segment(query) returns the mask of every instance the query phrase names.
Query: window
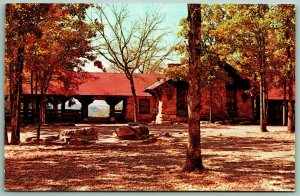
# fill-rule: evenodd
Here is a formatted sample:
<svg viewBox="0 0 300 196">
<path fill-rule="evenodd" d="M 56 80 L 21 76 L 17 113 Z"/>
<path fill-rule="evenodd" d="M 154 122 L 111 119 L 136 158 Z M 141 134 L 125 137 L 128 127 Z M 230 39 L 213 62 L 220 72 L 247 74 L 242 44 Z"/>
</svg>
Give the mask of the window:
<svg viewBox="0 0 300 196">
<path fill-rule="evenodd" d="M 150 114 L 150 99 L 146 98 L 142 98 L 140 99 L 139 100 L 139 113 L 142 114 Z"/>
<path fill-rule="evenodd" d="M 188 115 L 187 98 L 187 89 L 183 87 L 179 87 L 181 86 L 177 87 L 177 100 L 176 104 L 177 114 L 179 116 L 186 116 Z"/>
<path fill-rule="evenodd" d="M 226 91 L 226 105 L 227 113 L 232 117 L 236 116 L 237 111 L 235 110 L 237 110 L 236 105 L 236 92 L 234 88 L 230 87 L 228 88 L 227 86 Z"/>
</svg>

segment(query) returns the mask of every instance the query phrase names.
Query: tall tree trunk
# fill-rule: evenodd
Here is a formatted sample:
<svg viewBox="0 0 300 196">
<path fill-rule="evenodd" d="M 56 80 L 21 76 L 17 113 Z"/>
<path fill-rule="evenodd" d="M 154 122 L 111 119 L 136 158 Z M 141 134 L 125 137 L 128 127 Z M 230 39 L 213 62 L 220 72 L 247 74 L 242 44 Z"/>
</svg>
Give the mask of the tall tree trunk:
<svg viewBox="0 0 300 196">
<path fill-rule="evenodd" d="M 41 143 L 40 142 L 40 133 L 42 121 L 41 123 L 42 119 L 41 118 L 41 112 L 39 112 L 40 115 L 39 116 L 37 126 L 38 124 L 37 129 L 37 144 Z M 39 107 L 41 111 L 41 109 L 43 107 Z"/>
<path fill-rule="evenodd" d="M 46 101 L 46 96 L 47 90 L 49 86 L 50 81 L 52 77 L 53 70 L 49 70 L 44 73 L 45 75 L 44 76 L 45 80 L 42 82 L 40 92 L 40 100 L 38 106 L 39 104 L 38 120 L 37 137 L 37 142 L 39 145 L 40 139 L 40 133 L 41 125 L 45 123 Z M 46 72 L 48 74 L 45 74 Z"/>
<path fill-rule="evenodd" d="M 260 128 L 261 132 L 267 132 L 266 124 L 267 126 L 266 117 L 266 100 L 265 83 L 265 78 L 264 80 L 265 74 L 264 76 L 262 69 L 260 72 Z M 263 69 L 263 67 L 260 68 Z"/>
<path fill-rule="evenodd" d="M 290 79 L 288 91 L 288 96 L 289 94 L 288 99 L 288 132 L 293 133 L 295 132 L 295 124 L 294 113 L 294 109 L 293 105 L 294 107 L 292 96 L 293 98 L 293 83 L 292 79 Z"/>
<path fill-rule="evenodd" d="M 282 125 L 285 126 L 287 125 L 286 114 L 287 107 L 285 106 L 287 106 L 286 99 L 287 92 L 286 85 L 286 79 L 284 79 L 283 89 L 284 91 L 283 96 L 284 94 L 283 99 L 283 111 L 282 115 L 283 115 L 282 121 Z"/>
<path fill-rule="evenodd" d="M 37 144 L 41 143 L 40 142 L 40 134 L 41 126 L 44 122 L 45 109 L 46 101 L 46 96 L 43 94 L 41 94 L 41 100 L 39 104 L 39 110 L 38 114 L 39 114 L 38 118 L 37 137 Z"/>
<path fill-rule="evenodd" d="M 186 161 L 184 168 L 187 171 L 201 170 L 204 168 L 202 162 L 201 152 L 200 131 L 200 122 L 201 100 L 201 63 L 200 65 L 201 50 L 201 4 L 188 4 L 188 19 L 190 28 L 188 36 L 189 42 L 189 52 L 190 56 L 189 61 L 189 79 L 190 77 L 188 96 L 188 134 L 188 141 Z"/>
<path fill-rule="evenodd" d="M 253 85 L 254 90 L 253 88 L 253 95 L 254 93 L 253 98 L 253 120 L 257 120 L 258 114 L 257 109 L 258 111 L 257 102 L 257 75 L 255 71 L 253 74 L 254 87 Z"/>
<path fill-rule="evenodd" d="M 291 48 L 290 44 L 288 43 L 286 51 L 287 51 L 287 55 L 288 63 L 287 72 L 288 90 L 288 132 L 293 133 L 295 132 L 295 120 L 294 118 L 295 114 L 293 104 L 293 90 L 294 80 L 293 78 L 291 65 L 292 61 L 291 56 Z M 286 40 L 289 42 L 290 40 L 289 29 L 287 29 L 286 32 Z M 290 23 L 290 19 L 288 17 L 286 23 L 288 24 Z"/>
<path fill-rule="evenodd" d="M 46 123 L 46 98 L 43 99 L 45 100 L 41 102 L 41 104 L 42 102 L 40 111 L 41 113 L 40 112 L 41 119 L 41 123 L 44 124 Z"/>
<path fill-rule="evenodd" d="M 20 143 L 20 124 L 19 126 L 20 120 L 19 121 L 20 115 L 20 108 L 21 100 L 22 80 L 22 75 L 24 63 L 24 40 L 22 31 L 21 30 L 19 34 L 21 37 L 20 45 L 18 49 L 17 63 L 10 66 L 14 66 L 11 70 L 13 71 L 12 75 L 12 79 L 10 82 L 12 83 L 10 92 L 11 110 L 11 144 L 16 145 Z"/>
<path fill-rule="evenodd" d="M 212 123 L 212 113 L 213 97 L 213 84 L 212 86 L 213 81 L 212 76 L 213 78 L 213 69 L 212 65 L 213 66 L 211 62 L 212 62 L 212 58 L 210 58 L 210 53 L 209 56 L 209 64 L 210 68 L 209 66 L 210 72 L 209 87 L 210 96 L 209 97 L 210 101 L 209 102 L 209 123 Z"/>
<path fill-rule="evenodd" d="M 19 102 L 18 106 L 17 110 L 18 108 L 18 113 L 19 115 L 18 120 L 19 122 L 17 124 L 17 134 L 18 138 L 22 138 L 20 136 L 21 123 L 21 120 L 23 120 L 21 117 L 21 99 L 23 99 L 22 93 L 23 95 L 22 87 L 23 79 L 21 75 L 20 79 L 19 86 Z M 24 118 L 24 113 L 22 117 Z M 22 68 L 23 70 L 23 66 L 22 64 Z"/>
<path fill-rule="evenodd" d="M 34 103 L 35 101 L 34 108 L 34 115 L 33 113 L 34 119 L 34 124 L 37 124 L 38 122 L 38 115 L 39 117 L 38 111 L 39 107 L 38 100 L 38 94 L 37 96 L 38 92 L 38 72 L 36 67 L 35 76 L 35 98 Z"/>
<path fill-rule="evenodd" d="M 133 100 L 134 114 L 134 122 L 138 122 L 138 109 L 137 98 L 135 88 L 133 77 L 134 76 L 130 75 L 126 78 L 128 78 L 130 82 L 131 90 L 133 96 Z"/>
<path fill-rule="evenodd" d="M 265 113 L 266 125 L 268 122 L 268 105 L 269 107 L 268 102 L 268 86 L 267 86 L 265 81 L 264 80 L 265 86 L 265 94 L 264 92 L 265 100 L 264 98 L 265 104 Z"/>
<path fill-rule="evenodd" d="M 253 98 L 253 120 L 257 121 L 257 97 L 256 94 Z"/>
<path fill-rule="evenodd" d="M 290 65 L 287 72 L 288 82 L 288 132 L 293 133 L 295 132 L 295 125 L 294 112 L 293 95 L 293 80 L 291 74 Z"/>
<path fill-rule="evenodd" d="M 264 94 L 264 88 L 263 81 L 262 77 L 263 77 L 262 73 L 260 73 L 260 128 L 261 132 L 265 132 L 267 131 L 266 128 L 265 110 L 265 107 L 264 102 L 265 104 L 264 97 L 265 99 Z"/>
<path fill-rule="evenodd" d="M 265 82 L 264 65 L 263 58 L 260 58 L 260 83 L 259 81 L 260 87 L 260 128 L 261 132 L 267 132 L 267 131 L 266 124 L 267 126 L 266 117 L 266 99 L 265 86 Z"/>
<path fill-rule="evenodd" d="M 210 99 L 209 106 L 210 104 L 209 109 L 209 122 L 212 123 L 212 112 L 213 98 L 213 92 L 212 85 L 212 81 L 211 79 L 209 87 L 210 89 L 209 88 L 210 92 Z"/>
<path fill-rule="evenodd" d="M 18 91 L 18 88 L 15 88 L 13 91 L 17 93 L 11 96 L 11 144 L 16 145 L 20 143 L 19 133 L 18 128 L 19 130 L 19 116 L 20 118 L 18 106 L 20 103 L 20 95 Z"/>
<path fill-rule="evenodd" d="M 260 77 L 260 126 L 261 132 L 267 132 L 267 128 L 266 109 L 266 67 L 266 63 L 265 38 L 265 33 L 263 29 L 260 29 L 257 36 L 258 36 L 258 40 L 257 38 L 259 48 L 257 49 L 259 49 L 258 53 L 259 55 L 258 60 L 259 58 L 259 67 L 260 73 L 259 71 Z M 261 4 L 259 5 L 260 11 L 260 15 L 263 19 L 264 18 L 267 7 L 266 5 Z"/>
<path fill-rule="evenodd" d="M 31 95 L 30 95 L 31 111 L 31 115 L 30 122 L 34 122 L 33 117 L 34 115 L 33 112 L 34 114 L 33 110 L 34 106 L 33 108 L 34 103 L 33 94 L 34 96 L 33 92 L 34 94 L 33 80 L 34 82 L 34 75 L 33 71 L 31 71 L 30 80 L 30 89 Z"/>
</svg>

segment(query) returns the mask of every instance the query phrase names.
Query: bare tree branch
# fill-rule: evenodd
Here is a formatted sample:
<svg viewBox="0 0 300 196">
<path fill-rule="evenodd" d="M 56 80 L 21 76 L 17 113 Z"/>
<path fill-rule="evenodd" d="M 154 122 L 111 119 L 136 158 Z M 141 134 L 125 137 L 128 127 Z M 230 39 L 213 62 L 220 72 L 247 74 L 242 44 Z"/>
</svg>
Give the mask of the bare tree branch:
<svg viewBox="0 0 300 196">
<path fill-rule="evenodd" d="M 94 20 L 88 16 L 92 24 L 97 31 L 97 37 L 95 41 L 97 43 L 96 52 L 111 64 L 110 66 L 114 69 L 124 73 L 129 81 L 131 86 L 132 93 L 134 100 L 134 121 L 137 121 L 137 102 L 133 78 L 133 74 L 137 72 L 144 73 L 160 69 L 162 62 L 172 53 L 172 47 L 171 47 L 165 43 L 165 39 L 168 33 L 165 29 L 161 28 L 164 18 L 157 12 L 146 12 L 144 18 L 131 18 L 128 13 L 129 13 L 126 6 L 99 5 L 94 8 L 97 18 Z"/>
</svg>

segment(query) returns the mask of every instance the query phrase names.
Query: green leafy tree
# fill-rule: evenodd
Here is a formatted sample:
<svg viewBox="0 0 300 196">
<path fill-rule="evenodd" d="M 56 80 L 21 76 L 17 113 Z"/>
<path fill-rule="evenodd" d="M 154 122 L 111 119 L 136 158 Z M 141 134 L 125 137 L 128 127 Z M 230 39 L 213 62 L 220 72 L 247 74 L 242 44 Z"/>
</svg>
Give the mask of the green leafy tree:
<svg viewBox="0 0 300 196">
<path fill-rule="evenodd" d="M 280 4 L 272 7 L 272 23 L 274 30 L 274 37 L 275 39 L 273 43 L 276 43 L 270 46 L 273 50 L 273 54 L 277 67 L 276 66 L 277 73 L 276 71 L 274 75 L 279 78 L 277 85 L 278 86 L 283 88 L 284 101 L 283 102 L 283 125 L 286 125 L 286 121 L 285 116 L 286 106 L 288 105 L 288 132 L 295 133 L 295 111 L 293 101 L 293 97 L 294 93 L 293 90 L 295 79 L 295 5 L 289 4 Z M 288 104 L 286 102 L 286 98 L 288 95 Z"/>
<path fill-rule="evenodd" d="M 212 47 L 212 49 L 228 62 L 234 65 L 248 77 L 253 76 L 253 96 L 256 97 L 257 89 L 257 75 L 259 80 L 260 112 L 260 126 L 262 132 L 266 132 L 267 118 L 267 93 L 268 89 L 267 78 L 268 63 L 270 63 L 270 59 L 266 47 L 268 43 L 267 36 L 270 30 L 269 6 L 264 4 L 232 4 L 228 5 L 224 5 L 225 15 L 224 14 L 225 20 L 212 32 L 219 40 L 217 44 Z"/>
</svg>

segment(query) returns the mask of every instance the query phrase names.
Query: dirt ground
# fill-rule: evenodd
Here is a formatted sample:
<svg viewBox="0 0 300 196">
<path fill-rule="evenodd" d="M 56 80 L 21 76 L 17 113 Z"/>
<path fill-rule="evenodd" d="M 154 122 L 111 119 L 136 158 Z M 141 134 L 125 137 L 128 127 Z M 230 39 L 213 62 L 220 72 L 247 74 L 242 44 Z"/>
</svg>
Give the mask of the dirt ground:
<svg viewBox="0 0 300 196">
<path fill-rule="evenodd" d="M 168 132 L 172 137 L 160 136 L 155 144 L 141 140 L 137 141 L 119 140 L 114 137 L 114 131 L 116 127 L 105 125 L 94 125 L 98 132 L 98 141 L 94 144 L 78 146 L 68 146 L 63 144 L 47 145 L 22 144 L 18 146 L 5 146 L 5 190 L 28 191 L 36 191 L 40 190 L 47 191 L 295 191 L 295 134 L 286 133 L 286 128 L 279 126 L 269 126 L 269 133 L 259 133 L 259 126 L 230 126 L 210 124 L 201 125 L 203 163 L 205 167 L 205 171 L 188 173 L 181 171 L 185 161 L 185 155 L 187 140 L 187 125 L 179 124 L 180 125 L 164 126 L 153 125 L 149 126 L 150 132 L 156 136 Z M 42 136 L 58 134 L 60 130 L 73 127 L 54 127 L 43 127 Z M 25 138 L 35 135 L 33 127 L 22 127 L 21 141 L 25 142 Z"/>
</svg>

